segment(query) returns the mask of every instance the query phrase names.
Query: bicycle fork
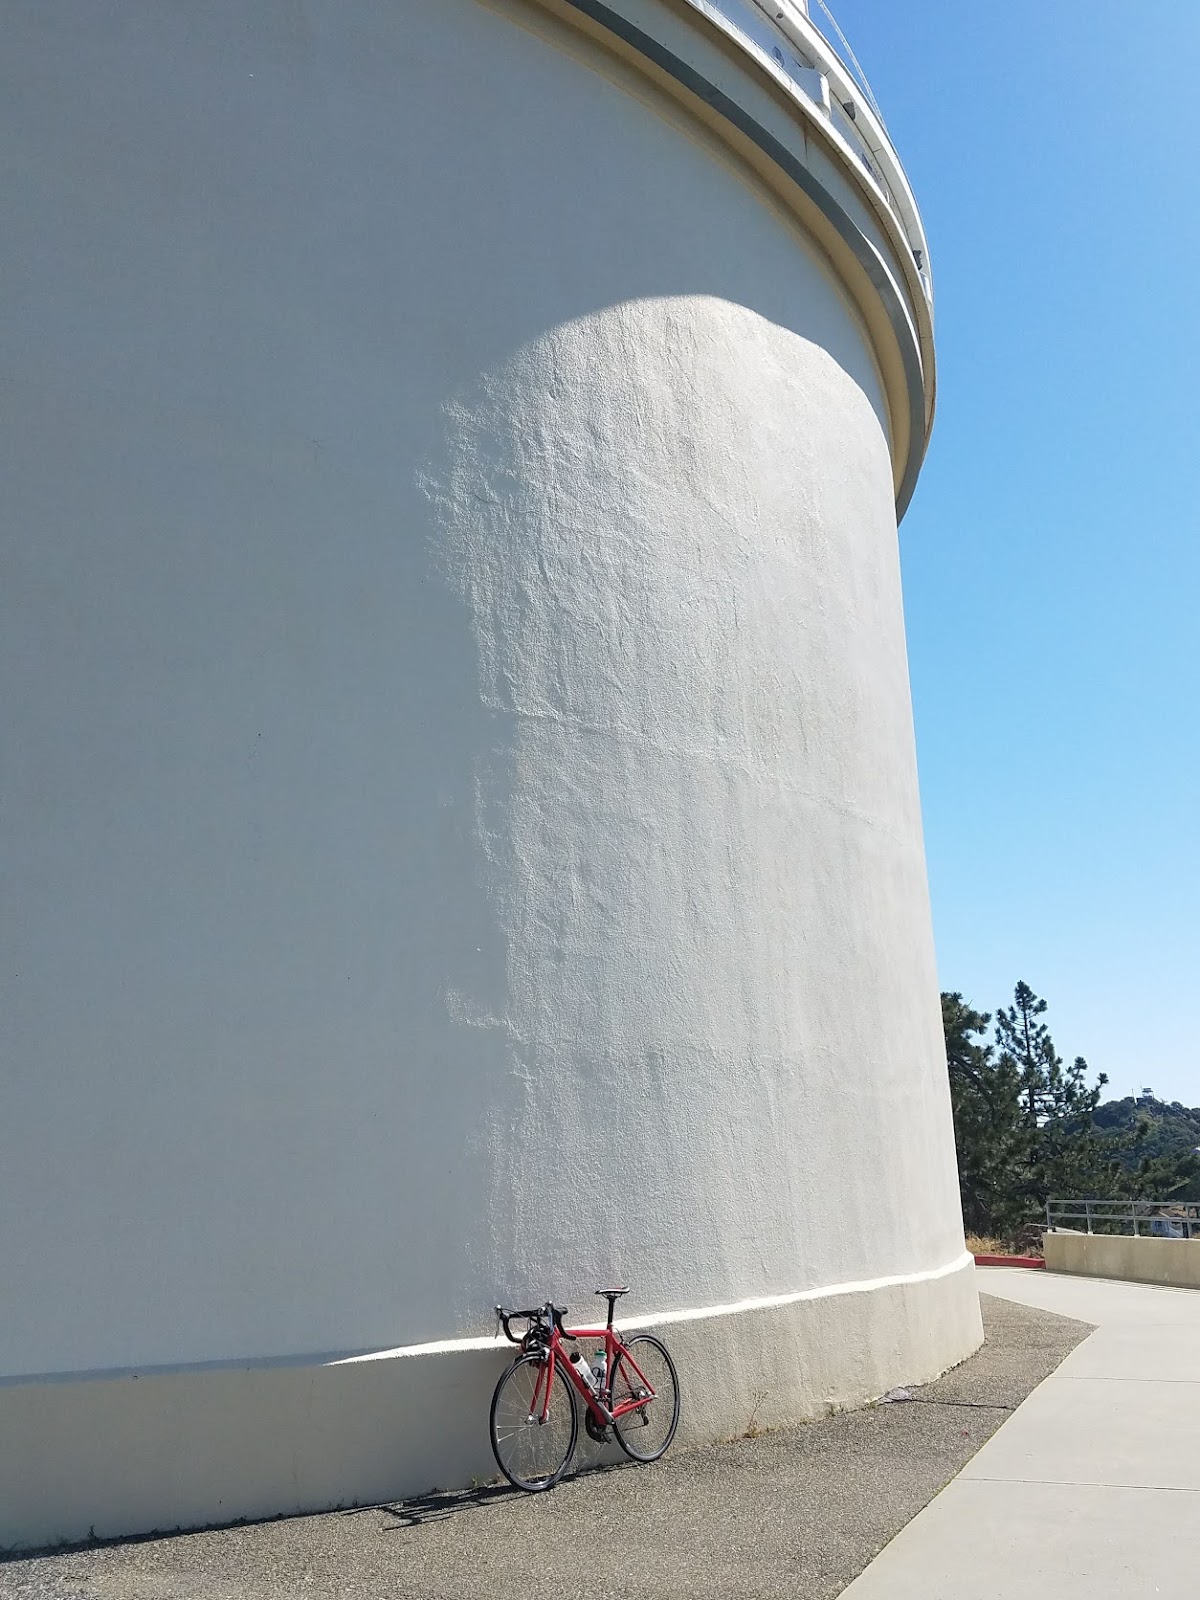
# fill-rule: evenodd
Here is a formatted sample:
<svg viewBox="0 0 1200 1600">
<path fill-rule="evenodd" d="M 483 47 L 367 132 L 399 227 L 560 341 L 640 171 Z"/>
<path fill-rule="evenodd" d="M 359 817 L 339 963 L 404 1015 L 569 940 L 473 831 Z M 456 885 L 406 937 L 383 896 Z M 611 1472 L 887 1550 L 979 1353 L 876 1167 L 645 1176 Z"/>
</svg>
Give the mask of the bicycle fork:
<svg viewBox="0 0 1200 1600">
<path fill-rule="evenodd" d="M 549 1419 L 549 1405 L 553 1375 L 550 1352 L 541 1357 L 539 1375 L 533 1394 L 531 1410 L 526 1419 L 526 1427 L 536 1423 L 542 1427 Z M 541 1391 L 542 1398 L 539 1415 L 538 1397 Z"/>
</svg>

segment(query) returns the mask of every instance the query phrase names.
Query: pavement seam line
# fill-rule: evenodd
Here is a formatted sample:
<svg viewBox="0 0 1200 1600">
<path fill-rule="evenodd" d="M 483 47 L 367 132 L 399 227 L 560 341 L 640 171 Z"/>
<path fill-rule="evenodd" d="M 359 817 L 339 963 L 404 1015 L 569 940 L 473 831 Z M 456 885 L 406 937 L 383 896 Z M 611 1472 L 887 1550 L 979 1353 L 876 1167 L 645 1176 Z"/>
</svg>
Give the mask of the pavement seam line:
<svg viewBox="0 0 1200 1600">
<path fill-rule="evenodd" d="M 1168 1378 L 1111 1375 L 1065 1374 L 1052 1374 L 1054 1380 L 1064 1382 L 1145 1383 L 1169 1385 L 1195 1386 L 1200 1384 L 1200 1379 Z"/>
<path fill-rule="evenodd" d="M 1044 1479 L 1028 1477 L 1000 1477 L 977 1475 L 964 1468 L 957 1476 L 960 1481 L 979 1483 L 1012 1484 L 1057 1487 L 1077 1487 L 1093 1489 L 1108 1489 L 1155 1493 L 1161 1492 L 1191 1494 L 1200 1494 L 1200 1487 L 1196 1486 L 1132 1484 L 1063 1479 Z"/>
</svg>

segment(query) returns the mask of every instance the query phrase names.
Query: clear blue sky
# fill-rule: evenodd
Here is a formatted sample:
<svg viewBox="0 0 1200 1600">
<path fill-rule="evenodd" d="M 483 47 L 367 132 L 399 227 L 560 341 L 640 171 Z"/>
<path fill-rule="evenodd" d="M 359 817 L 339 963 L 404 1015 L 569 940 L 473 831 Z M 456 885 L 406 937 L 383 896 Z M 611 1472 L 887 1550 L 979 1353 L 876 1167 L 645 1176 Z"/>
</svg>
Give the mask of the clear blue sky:
<svg viewBox="0 0 1200 1600">
<path fill-rule="evenodd" d="M 932 448 L 901 534 L 914 701 L 940 981 L 986 1011 L 1006 1002 L 1018 977 L 1046 996 L 1057 1049 L 1109 1073 L 1112 1095 L 1150 1084 L 1160 1097 L 1200 1105 L 1200 211 L 1200 0 L 984 3 L 973 0 L 832 0 L 835 13 L 869 77 L 912 182 L 926 223 L 935 278 L 940 391 Z"/>
</svg>

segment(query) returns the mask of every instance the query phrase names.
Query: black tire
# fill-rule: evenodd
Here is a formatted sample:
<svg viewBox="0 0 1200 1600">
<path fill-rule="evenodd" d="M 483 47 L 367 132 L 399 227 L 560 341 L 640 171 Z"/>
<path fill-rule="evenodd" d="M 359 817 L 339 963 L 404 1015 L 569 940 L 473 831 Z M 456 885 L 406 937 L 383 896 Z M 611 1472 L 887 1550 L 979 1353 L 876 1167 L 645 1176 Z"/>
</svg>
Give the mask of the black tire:
<svg viewBox="0 0 1200 1600">
<path fill-rule="evenodd" d="M 654 1391 L 654 1398 L 643 1408 L 631 1411 L 613 1421 L 613 1431 L 621 1448 L 632 1460 L 650 1463 L 660 1458 L 671 1444 L 677 1428 L 680 1411 L 680 1398 L 677 1374 L 672 1359 L 662 1342 L 650 1335 L 638 1334 L 625 1341 L 634 1362 Z M 637 1395 L 642 1385 L 622 1353 L 618 1353 L 613 1366 L 611 1402 L 613 1409 Z"/>
<path fill-rule="evenodd" d="M 553 1488 L 565 1473 L 574 1454 L 578 1435 L 578 1420 L 573 1389 L 557 1362 L 547 1421 L 530 1420 L 534 1393 L 543 1365 L 537 1355 L 521 1355 L 502 1373 L 492 1397 L 489 1424 L 492 1449 L 501 1471 L 513 1486 L 527 1492 L 540 1492 Z"/>
</svg>

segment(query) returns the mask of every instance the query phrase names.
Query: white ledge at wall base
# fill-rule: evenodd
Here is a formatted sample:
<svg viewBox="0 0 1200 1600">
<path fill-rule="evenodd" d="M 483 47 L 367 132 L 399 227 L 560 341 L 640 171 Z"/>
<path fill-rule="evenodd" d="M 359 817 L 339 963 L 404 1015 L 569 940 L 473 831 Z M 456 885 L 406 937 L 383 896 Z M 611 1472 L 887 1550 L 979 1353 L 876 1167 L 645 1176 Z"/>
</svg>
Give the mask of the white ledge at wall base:
<svg viewBox="0 0 1200 1600">
<path fill-rule="evenodd" d="M 469 1340 L 447 1349 L 379 1353 L 365 1358 L 136 1373 L 0 1384 L 0 1544 L 27 1548 L 152 1530 L 163 1531 L 391 1500 L 437 1488 L 491 1480 L 497 1471 L 487 1438 L 488 1409 L 495 1380 L 515 1351 L 503 1340 Z M 756 1429 L 777 1428 L 868 1402 L 886 1391 L 900 1372 L 912 1383 L 927 1382 L 944 1370 L 946 1350 L 972 1347 L 978 1340 L 971 1257 L 901 1283 L 844 1286 L 787 1297 L 750 1309 L 687 1310 L 657 1319 L 620 1321 L 617 1326 L 650 1328 L 666 1340 L 679 1368 L 682 1408 L 675 1450 Z M 581 1430 L 576 1467 L 614 1459 L 617 1447 L 594 1445 Z M 851 1366 L 843 1358 L 847 1344 L 859 1355 Z"/>
</svg>

